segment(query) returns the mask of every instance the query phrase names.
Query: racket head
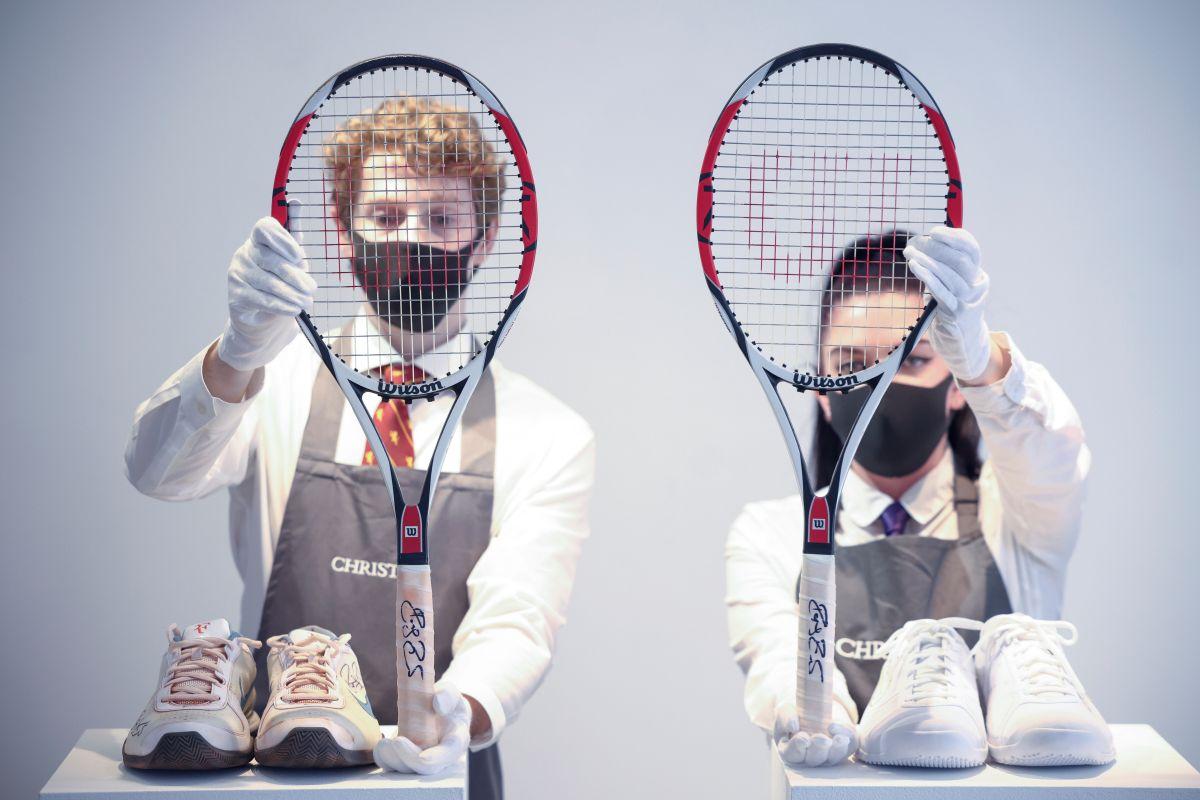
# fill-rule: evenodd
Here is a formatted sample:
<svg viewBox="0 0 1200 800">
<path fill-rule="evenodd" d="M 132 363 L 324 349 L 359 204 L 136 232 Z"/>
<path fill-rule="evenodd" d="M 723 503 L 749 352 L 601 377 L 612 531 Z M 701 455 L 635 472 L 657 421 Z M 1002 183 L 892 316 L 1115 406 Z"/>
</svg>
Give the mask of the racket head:
<svg viewBox="0 0 1200 800">
<path fill-rule="evenodd" d="M 535 185 L 523 139 L 499 99 L 477 77 L 445 61 L 421 55 L 387 55 L 357 63 L 327 80 L 299 110 L 281 149 L 272 192 L 271 215 L 303 241 L 310 273 L 319 283 L 312 312 L 299 315 L 302 325 L 325 361 L 340 360 L 351 383 L 386 397 L 431 397 L 464 381 L 478 360 L 489 360 L 511 324 L 531 282 L 538 230 Z M 424 357 L 423 370 L 379 370 L 397 361 L 410 363 Z"/>
<path fill-rule="evenodd" d="M 917 235 L 938 224 L 960 226 L 963 206 L 961 177 L 951 133 L 932 95 L 908 69 L 880 53 L 846 44 L 820 44 L 798 48 L 766 62 L 743 82 L 728 100 L 712 131 L 701 170 L 697 204 L 697 228 L 702 267 L 718 309 L 747 359 L 779 381 L 787 381 L 800 390 L 846 390 L 876 380 L 912 350 L 934 303 L 917 279 L 887 274 L 870 242 L 887 234 Z M 840 289 L 833 277 L 836 264 L 843 279 Z"/>
</svg>

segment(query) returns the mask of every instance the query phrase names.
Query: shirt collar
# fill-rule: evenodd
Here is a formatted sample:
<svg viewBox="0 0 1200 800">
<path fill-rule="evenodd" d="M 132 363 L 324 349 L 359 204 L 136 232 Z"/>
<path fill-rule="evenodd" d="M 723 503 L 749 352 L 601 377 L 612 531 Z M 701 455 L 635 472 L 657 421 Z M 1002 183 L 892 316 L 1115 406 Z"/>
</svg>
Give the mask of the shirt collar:
<svg viewBox="0 0 1200 800">
<path fill-rule="evenodd" d="M 355 347 L 353 355 L 345 360 L 350 367 L 365 374 L 386 366 L 405 361 L 392 345 L 390 339 L 381 333 L 375 324 L 373 314 L 356 314 L 351 326 L 351 336 L 360 337 L 361 346 Z M 458 370 L 468 359 L 467 354 L 475 350 L 474 336 L 468 331 L 463 330 L 439 346 L 422 354 L 410 363 L 430 376 L 443 376 Z"/>
<path fill-rule="evenodd" d="M 954 483 L 954 472 L 953 457 L 949 447 L 936 466 L 901 495 L 899 501 L 911 519 L 923 527 L 953 499 Z M 881 492 L 861 477 L 852 468 L 847 475 L 840 503 L 840 513 L 846 514 L 857 527 L 865 529 L 877 520 L 886 508 L 894 502 L 890 496 Z"/>
</svg>

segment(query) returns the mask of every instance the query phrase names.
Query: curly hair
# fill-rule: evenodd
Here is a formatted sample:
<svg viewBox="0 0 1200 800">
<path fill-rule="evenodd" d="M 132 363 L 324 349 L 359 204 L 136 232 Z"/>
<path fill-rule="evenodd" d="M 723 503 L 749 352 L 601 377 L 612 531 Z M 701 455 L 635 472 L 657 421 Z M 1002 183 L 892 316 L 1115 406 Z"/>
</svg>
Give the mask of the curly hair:
<svg viewBox="0 0 1200 800">
<path fill-rule="evenodd" d="M 485 228 L 497 220 L 505 184 L 504 167 L 472 115 L 453 106 L 422 98 L 388 99 L 377 107 L 350 119 L 335 132 L 325 144 L 324 157 L 333 177 L 332 198 L 340 221 L 346 231 L 351 230 L 354 183 L 361 180 L 361 171 L 366 160 L 379 150 L 403 156 L 403 163 L 419 175 L 468 177 L 470 181 L 479 221 Z"/>
</svg>

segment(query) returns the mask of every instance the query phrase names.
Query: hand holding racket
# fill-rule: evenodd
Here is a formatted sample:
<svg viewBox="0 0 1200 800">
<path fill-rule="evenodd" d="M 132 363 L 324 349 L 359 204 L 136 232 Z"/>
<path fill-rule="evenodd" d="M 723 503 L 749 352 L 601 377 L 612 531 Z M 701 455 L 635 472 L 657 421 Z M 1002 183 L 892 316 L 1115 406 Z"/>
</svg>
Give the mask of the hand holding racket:
<svg viewBox="0 0 1200 800">
<path fill-rule="evenodd" d="M 1000 376 L 1004 373 L 1003 359 L 992 344 L 983 309 L 990 282 L 988 274 L 982 269 L 980 245 L 968 231 L 939 225 L 924 235 L 914 237 L 904 249 L 910 271 L 921 280 L 938 303 L 930 329 L 930 342 L 957 379 L 964 384 L 990 383 L 996 376 L 987 375 L 995 353 Z"/>
<path fill-rule="evenodd" d="M 440 743 L 434 702 L 434 609 L 430 578 L 428 510 L 451 438 L 470 398 L 525 297 L 532 274 L 537 235 L 536 199 L 529 162 L 518 131 L 497 98 L 473 75 L 445 62 L 423 56 L 393 55 L 358 63 L 326 81 L 301 109 L 285 138 L 275 176 L 271 215 L 304 243 L 310 273 L 319 285 L 310 310 L 299 313 L 300 328 L 346 396 L 364 432 L 395 508 L 397 539 L 396 647 L 399 733 L 423 751 Z M 395 470 L 414 465 L 394 462 L 365 400 L 376 394 L 382 403 L 434 398 L 449 393 L 454 399 L 432 453 L 419 498 L 404 498 Z"/>
<path fill-rule="evenodd" d="M 802 732 L 824 735 L 830 727 L 836 610 L 834 536 L 840 491 L 866 427 L 898 370 L 929 324 L 935 305 L 917 279 L 898 266 L 896 243 L 937 224 L 958 227 L 962 216 L 962 186 L 950 131 L 930 94 L 908 70 L 882 54 L 849 45 L 828 44 L 799 48 L 766 63 L 747 78 L 728 101 L 711 134 L 700 175 L 697 209 L 699 249 L 707 284 L 721 316 L 765 392 L 785 438 L 806 509 L 803 525 L 804 553 L 799 590 L 800 622 L 796 703 Z M 782 385 L 804 392 L 868 392 L 825 487 L 812 486 L 794 427 L 778 392 Z"/>
<path fill-rule="evenodd" d="M 312 311 L 316 283 L 304 268 L 304 254 L 295 239 L 270 216 L 255 223 L 248 240 L 234 253 L 227 275 L 228 289 L 229 320 L 217 346 L 217 355 L 229 366 L 242 371 L 252 371 L 271 362 L 297 334 L 294 317 L 302 311 Z"/>
</svg>

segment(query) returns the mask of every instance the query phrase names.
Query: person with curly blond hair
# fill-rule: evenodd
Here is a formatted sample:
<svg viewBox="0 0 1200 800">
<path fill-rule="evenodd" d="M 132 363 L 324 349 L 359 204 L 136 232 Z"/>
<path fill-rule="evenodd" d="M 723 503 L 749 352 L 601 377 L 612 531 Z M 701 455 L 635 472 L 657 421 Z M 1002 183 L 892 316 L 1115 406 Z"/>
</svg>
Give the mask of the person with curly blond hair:
<svg viewBox="0 0 1200 800">
<path fill-rule="evenodd" d="M 389 99 L 370 111 L 352 118 L 329 138 L 323 151 L 332 185 L 329 205 L 341 243 L 348 249 L 355 276 L 382 321 L 404 332 L 393 337 L 401 346 L 412 339 L 403 333 L 429 333 L 441 324 L 494 243 L 505 182 L 504 166 L 470 113 L 426 99 Z"/>
<path fill-rule="evenodd" d="M 372 548 L 395 545 L 394 517 L 373 511 L 390 503 L 360 426 L 308 344 L 297 334 L 296 314 L 312 310 L 317 289 L 342 280 L 345 291 L 370 304 L 381 343 L 378 370 L 437 370 L 439 351 L 471 332 L 460 299 L 497 245 L 506 191 L 506 164 L 470 113 L 427 99 L 392 99 L 350 116 L 328 138 L 311 168 L 320 172 L 323 242 L 299 242 L 272 217 L 259 220 L 228 269 L 228 320 L 224 332 L 165 382 L 138 408 L 126 453 L 127 474 L 135 487 L 152 497 L 185 501 L 228 488 L 233 552 L 244 583 L 241 631 L 265 637 L 314 623 L 352 633 L 368 694 L 381 723 L 394 722 L 395 704 L 378 693 L 395 690 L 394 641 L 377 642 L 360 632 L 386 629 L 362 612 L 395 595 L 394 565 Z M 594 474 L 594 436 L 585 420 L 531 381 L 493 360 L 471 406 L 446 455 L 435 503 L 439 534 L 433 554 L 436 618 L 459 622 L 437 659 L 441 744 L 406 758 L 405 769 L 432 773 L 457 760 L 468 747 L 472 798 L 503 797 L 496 740 L 536 689 L 550 665 L 588 525 L 587 510 Z M 453 398 L 390 408 L 399 419 L 388 455 L 401 473 L 427 465 Z M 332 247 L 344 272 L 309 274 L 304 247 Z M 362 542 L 322 556 L 296 559 L 294 550 L 329 540 Z M 359 530 L 333 532 L 310 519 L 358 520 Z M 291 492 L 302 472 L 304 492 Z"/>
</svg>

